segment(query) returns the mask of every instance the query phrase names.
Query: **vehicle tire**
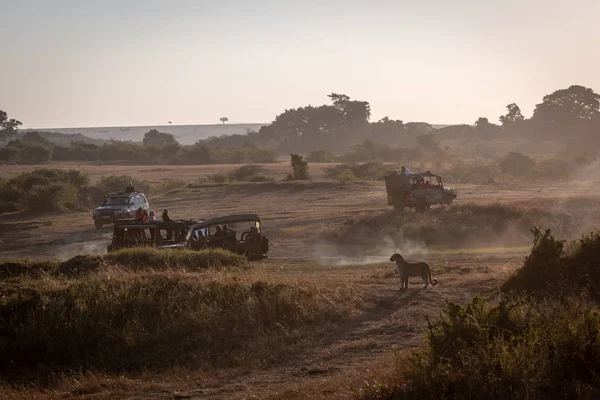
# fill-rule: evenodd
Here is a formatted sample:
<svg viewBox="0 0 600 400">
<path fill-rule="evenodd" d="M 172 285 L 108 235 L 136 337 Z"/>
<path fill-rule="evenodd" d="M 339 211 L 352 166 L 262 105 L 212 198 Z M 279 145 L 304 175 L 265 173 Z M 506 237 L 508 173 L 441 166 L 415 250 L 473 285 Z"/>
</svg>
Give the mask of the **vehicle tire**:
<svg viewBox="0 0 600 400">
<path fill-rule="evenodd" d="M 103 223 L 101 221 L 95 220 L 94 223 L 95 228 L 98 229 L 102 229 L 103 225 Z"/>
</svg>

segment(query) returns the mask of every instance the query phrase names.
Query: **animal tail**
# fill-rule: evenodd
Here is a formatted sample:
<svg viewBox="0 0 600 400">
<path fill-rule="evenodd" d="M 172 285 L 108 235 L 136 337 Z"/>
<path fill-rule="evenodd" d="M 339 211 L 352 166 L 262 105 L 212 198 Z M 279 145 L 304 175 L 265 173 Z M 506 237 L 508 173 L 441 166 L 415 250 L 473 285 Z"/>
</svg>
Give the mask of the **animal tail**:
<svg viewBox="0 0 600 400">
<path fill-rule="evenodd" d="M 438 283 L 437 279 L 433 279 L 432 281 L 431 273 L 429 270 L 429 280 L 431 285 L 434 286 Z"/>
</svg>

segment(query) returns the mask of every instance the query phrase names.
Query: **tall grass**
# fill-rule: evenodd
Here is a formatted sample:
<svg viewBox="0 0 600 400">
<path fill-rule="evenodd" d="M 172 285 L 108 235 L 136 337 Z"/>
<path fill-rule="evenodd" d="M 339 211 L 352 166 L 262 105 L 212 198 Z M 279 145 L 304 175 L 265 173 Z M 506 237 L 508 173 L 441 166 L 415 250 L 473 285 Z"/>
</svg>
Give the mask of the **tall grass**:
<svg viewBox="0 0 600 400">
<path fill-rule="evenodd" d="M 326 333 L 327 327 L 349 315 L 362 302 L 355 291 L 345 287 L 330 288 L 314 282 L 293 282 L 238 278 L 234 275 L 212 274 L 207 275 L 179 272 L 133 273 L 110 270 L 79 279 L 39 282 L 36 291 L 22 289 L 4 296 L 0 304 L 0 374 L 7 383 L 31 382 L 44 385 L 49 375 L 68 370 L 99 371 L 118 373 L 129 371 L 160 370 L 176 366 L 198 368 L 244 365 L 261 365 L 279 357 L 302 339 L 314 338 Z"/>
<path fill-rule="evenodd" d="M 30 262 L 22 260 L 5 262 L 0 265 L 0 277 L 9 277 L 28 276 L 32 277 L 51 276 L 81 276 L 111 266 L 130 271 L 159 270 L 175 269 L 193 271 L 222 266 L 234 266 L 243 267 L 247 265 L 247 261 L 243 256 L 220 249 L 210 249 L 198 251 L 180 250 L 159 250 L 152 248 L 128 248 L 102 255 L 80 255 L 63 262 Z"/>
</svg>

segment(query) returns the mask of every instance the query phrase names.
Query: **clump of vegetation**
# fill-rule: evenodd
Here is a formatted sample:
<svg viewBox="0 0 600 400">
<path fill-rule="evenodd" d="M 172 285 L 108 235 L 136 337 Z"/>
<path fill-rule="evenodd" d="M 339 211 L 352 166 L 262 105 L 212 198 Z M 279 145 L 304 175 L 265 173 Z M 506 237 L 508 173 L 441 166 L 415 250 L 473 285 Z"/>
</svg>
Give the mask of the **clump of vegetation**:
<svg viewBox="0 0 600 400">
<path fill-rule="evenodd" d="M 304 157 L 297 154 L 291 154 L 291 164 L 293 172 L 291 178 L 294 180 L 309 180 L 308 167 L 308 162 L 304 160 Z"/>
<path fill-rule="evenodd" d="M 229 266 L 244 267 L 248 264 L 245 257 L 220 249 L 210 249 L 198 251 L 180 250 L 159 250 L 152 248 L 128 248 L 102 255 L 80 255 L 63 262 L 39 262 L 13 261 L 0 264 L 0 277 L 39 276 L 65 277 L 86 275 L 104 268 L 111 267 L 129 271 L 158 270 L 169 270 L 173 269 L 193 271 L 207 269 L 213 267 Z"/>
<path fill-rule="evenodd" d="M 5 383 L 46 385 L 50 377 L 69 371 L 122 373 L 130 371 L 157 371 L 174 367 L 187 368 L 201 368 L 263 365 L 289 352 L 303 340 L 311 340 L 328 332 L 337 321 L 341 321 L 363 303 L 357 292 L 343 287 L 330 288 L 313 282 L 270 281 L 259 278 L 253 279 L 224 274 L 194 274 L 173 272 L 133 273 L 109 271 L 66 281 L 36 280 L 36 292 L 17 287 L 0 302 L 0 375 Z"/>
<path fill-rule="evenodd" d="M 500 170 L 504 173 L 515 175 L 525 175 L 532 170 L 535 166 L 535 162 L 530 157 L 518 152 L 509 152 L 509 154 L 500 160 L 499 164 Z"/>
<path fill-rule="evenodd" d="M 390 167 L 385 165 L 380 162 L 366 162 L 368 163 L 356 164 L 358 163 L 343 164 L 327 167 L 325 170 L 325 175 L 327 178 L 345 181 L 365 180 L 366 181 L 382 181 L 386 174 L 390 172 Z"/>
<path fill-rule="evenodd" d="M 495 306 L 486 306 L 481 298 L 476 298 L 466 305 L 449 302 L 440 320 L 428 323 L 427 344 L 409 359 L 398 357 L 396 361 L 396 377 L 390 382 L 382 383 L 369 389 L 363 399 L 464 398 L 506 399 L 511 398 L 594 398 L 600 396 L 600 379 L 596 372 L 600 367 L 600 315 L 595 311 L 584 306 L 581 299 L 571 298 L 531 302 L 524 298 L 504 298 Z"/>
<path fill-rule="evenodd" d="M 505 291 L 523 291 L 539 295 L 563 292 L 579 291 L 585 288 L 591 288 L 594 295 L 600 297 L 600 272 L 597 267 L 600 262 L 600 232 L 593 232 L 585 235 L 566 246 L 564 241 L 558 240 L 553 236 L 550 229 L 542 231 L 535 227 L 532 231 L 534 237 L 534 241 L 532 249 L 524 264 L 501 288 Z"/>
<path fill-rule="evenodd" d="M 262 182 L 271 181 L 275 179 L 267 176 L 267 172 L 266 168 L 261 165 L 249 164 L 250 165 L 245 165 L 238 168 L 229 174 L 229 181 L 252 182 Z"/>
<path fill-rule="evenodd" d="M 306 159 L 308 162 L 321 163 L 330 163 L 335 162 L 339 159 L 334 154 L 329 151 L 325 150 L 316 150 L 311 152 L 310 152 Z"/>
</svg>

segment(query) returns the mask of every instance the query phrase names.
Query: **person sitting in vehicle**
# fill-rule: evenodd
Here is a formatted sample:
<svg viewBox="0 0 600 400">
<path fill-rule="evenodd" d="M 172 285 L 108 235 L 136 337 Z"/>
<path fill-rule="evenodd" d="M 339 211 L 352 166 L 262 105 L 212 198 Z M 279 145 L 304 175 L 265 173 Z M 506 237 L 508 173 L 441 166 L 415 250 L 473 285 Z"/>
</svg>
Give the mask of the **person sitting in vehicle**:
<svg viewBox="0 0 600 400">
<path fill-rule="evenodd" d="M 223 230 L 220 225 L 217 225 L 216 228 L 215 232 L 213 236 L 215 238 L 220 238 L 224 237 L 224 233 Z"/>
<path fill-rule="evenodd" d="M 421 178 L 419 184 L 419 186 L 421 189 L 425 188 L 426 184 L 425 186 L 425 182 L 424 178 Z"/>
<path fill-rule="evenodd" d="M 135 221 L 139 222 L 143 222 L 144 218 L 143 211 L 144 211 L 142 207 L 139 207 L 136 212 L 135 215 Z"/>
<path fill-rule="evenodd" d="M 246 241 L 251 242 L 256 242 L 260 241 L 260 233 L 259 233 L 257 228 L 255 227 L 251 227 L 250 230 L 250 232 L 247 237 Z"/>
<path fill-rule="evenodd" d="M 426 188 L 430 188 L 431 186 L 431 185 L 429 180 L 425 181 L 425 186 Z"/>
<path fill-rule="evenodd" d="M 135 187 L 134 189 L 133 185 L 131 181 L 128 186 L 127 186 L 125 191 L 127 192 L 125 193 L 131 193 L 135 192 Z"/>
</svg>

